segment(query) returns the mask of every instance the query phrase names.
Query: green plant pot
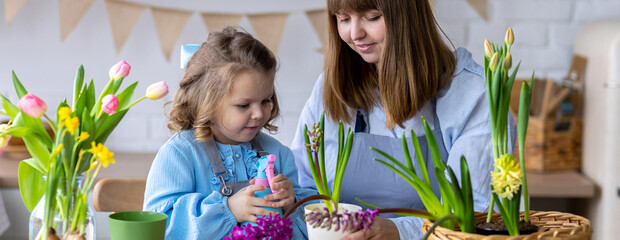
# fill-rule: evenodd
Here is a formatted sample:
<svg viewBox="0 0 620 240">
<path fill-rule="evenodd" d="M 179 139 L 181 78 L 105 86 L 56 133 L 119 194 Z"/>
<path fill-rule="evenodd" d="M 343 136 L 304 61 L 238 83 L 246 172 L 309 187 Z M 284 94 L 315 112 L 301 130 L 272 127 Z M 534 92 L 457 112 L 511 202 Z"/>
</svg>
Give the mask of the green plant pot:
<svg viewBox="0 0 620 240">
<path fill-rule="evenodd" d="M 161 213 L 142 211 L 128 211 L 124 212 L 120 212 L 109 215 L 109 223 L 111 240 L 163 240 L 165 237 L 167 219 L 167 215 Z"/>
</svg>

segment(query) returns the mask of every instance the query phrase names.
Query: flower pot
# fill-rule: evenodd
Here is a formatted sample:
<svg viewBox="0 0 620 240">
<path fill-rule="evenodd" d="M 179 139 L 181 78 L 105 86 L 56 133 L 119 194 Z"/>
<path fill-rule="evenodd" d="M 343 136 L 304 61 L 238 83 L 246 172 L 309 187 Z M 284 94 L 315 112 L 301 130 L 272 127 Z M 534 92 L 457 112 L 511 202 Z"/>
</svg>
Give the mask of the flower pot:
<svg viewBox="0 0 620 240">
<path fill-rule="evenodd" d="M 439 239 L 443 240 L 450 239 L 469 240 L 494 239 L 509 239 L 513 240 L 522 239 L 591 239 L 592 229 L 589 220 L 580 216 L 567 213 L 558 212 L 536 211 L 530 211 L 530 222 L 539 227 L 539 231 L 529 234 L 525 234 L 516 236 L 502 235 L 494 235 L 488 236 L 472 233 L 466 233 L 445 228 L 440 226 L 436 227 L 433 233 L 429 237 L 429 239 Z M 475 212 L 474 214 L 475 222 L 478 223 L 486 221 L 487 213 Z M 426 219 L 421 229 L 426 233 L 434 223 Z M 496 221 L 501 219 L 501 214 L 493 212 L 492 221 Z M 523 216 L 523 211 L 520 215 Z"/>
<path fill-rule="evenodd" d="M 306 223 L 307 227 L 308 235 L 309 240 L 321 240 L 336 239 L 340 239 L 349 234 L 351 232 L 336 231 L 335 232 L 333 228 L 329 230 L 320 227 L 314 228 L 308 223 Z M 346 210 L 350 212 L 358 211 L 362 209 L 361 207 L 356 205 L 344 203 L 338 203 L 338 214 Z M 327 206 L 323 203 L 318 203 L 314 204 L 310 204 L 304 207 L 304 212 L 307 213 L 320 210 Z"/>
</svg>

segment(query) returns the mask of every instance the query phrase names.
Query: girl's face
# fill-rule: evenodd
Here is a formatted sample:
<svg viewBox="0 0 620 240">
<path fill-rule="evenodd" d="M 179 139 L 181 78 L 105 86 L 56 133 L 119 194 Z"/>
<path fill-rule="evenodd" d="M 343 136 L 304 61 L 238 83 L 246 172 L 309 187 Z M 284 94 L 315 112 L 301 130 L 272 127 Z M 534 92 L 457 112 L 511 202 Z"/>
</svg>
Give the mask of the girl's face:
<svg viewBox="0 0 620 240">
<path fill-rule="evenodd" d="M 265 74 L 250 70 L 242 73 L 234 79 L 230 91 L 221 101 L 216 112 L 214 124 L 212 128 L 215 140 L 224 144 L 231 144 L 235 145 L 243 142 L 247 142 L 254 138 L 268 121 L 271 116 L 272 102 L 271 100 L 274 92 L 274 79 L 275 73 L 271 73 Z"/>
<path fill-rule="evenodd" d="M 381 56 L 386 32 L 384 19 L 382 13 L 377 10 L 370 10 L 361 13 L 350 11 L 343 11 L 337 14 L 336 17 L 339 35 L 344 42 L 345 42 L 367 62 L 370 63 L 375 64 L 379 63 Z"/>
</svg>

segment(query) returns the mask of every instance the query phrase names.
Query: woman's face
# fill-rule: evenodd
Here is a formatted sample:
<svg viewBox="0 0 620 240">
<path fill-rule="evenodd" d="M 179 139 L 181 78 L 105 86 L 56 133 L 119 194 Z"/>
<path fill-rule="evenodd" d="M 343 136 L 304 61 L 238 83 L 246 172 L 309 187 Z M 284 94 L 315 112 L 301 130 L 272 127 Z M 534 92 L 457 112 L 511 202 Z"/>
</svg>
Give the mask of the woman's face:
<svg viewBox="0 0 620 240">
<path fill-rule="evenodd" d="M 345 42 L 368 63 L 377 64 L 380 60 L 383 48 L 383 44 L 386 32 L 383 14 L 377 10 L 370 10 L 363 12 L 343 11 L 337 14 L 336 15 L 336 19 L 340 38 Z"/>
</svg>

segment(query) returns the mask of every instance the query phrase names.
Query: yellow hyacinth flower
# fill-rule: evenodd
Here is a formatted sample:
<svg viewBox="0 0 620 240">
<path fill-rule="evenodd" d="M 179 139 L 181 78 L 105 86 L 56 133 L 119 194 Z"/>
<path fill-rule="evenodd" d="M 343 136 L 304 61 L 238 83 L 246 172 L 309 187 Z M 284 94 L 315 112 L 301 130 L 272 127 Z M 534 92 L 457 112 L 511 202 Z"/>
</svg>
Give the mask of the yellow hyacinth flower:
<svg viewBox="0 0 620 240">
<path fill-rule="evenodd" d="M 88 151 L 92 153 L 92 154 L 96 156 L 96 158 L 100 161 L 103 166 L 103 167 L 107 167 L 110 164 L 116 163 L 113 157 L 114 153 L 110 151 L 102 144 L 101 143 L 95 144 L 95 142 L 91 142 L 92 148 Z"/>
<path fill-rule="evenodd" d="M 491 172 L 492 182 L 491 184 L 493 188 L 492 192 L 496 193 L 499 197 L 503 198 L 512 199 L 514 195 L 519 189 L 522 183 L 521 181 L 522 173 L 517 161 L 515 157 L 510 154 L 504 154 L 499 158 L 495 160 L 495 167 L 498 171 Z"/>
</svg>

